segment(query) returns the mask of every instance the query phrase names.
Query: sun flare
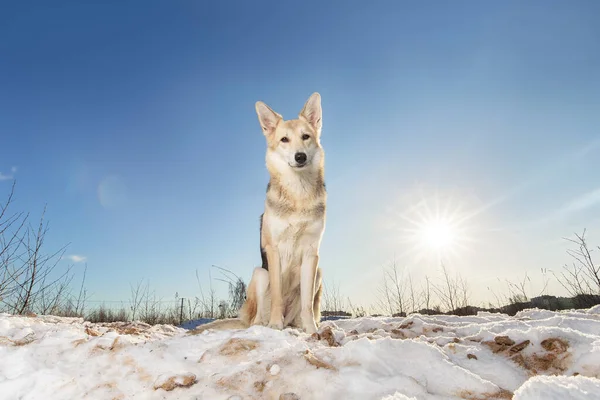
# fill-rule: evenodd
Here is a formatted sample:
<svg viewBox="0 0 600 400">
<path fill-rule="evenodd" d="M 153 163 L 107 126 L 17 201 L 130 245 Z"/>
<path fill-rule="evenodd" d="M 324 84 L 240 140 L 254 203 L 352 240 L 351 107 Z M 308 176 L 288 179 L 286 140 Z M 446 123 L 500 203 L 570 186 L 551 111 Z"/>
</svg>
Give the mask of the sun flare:
<svg viewBox="0 0 600 400">
<path fill-rule="evenodd" d="M 453 262 L 459 263 L 465 260 L 477 241 L 476 232 L 478 228 L 474 217 L 479 214 L 481 207 L 477 199 L 462 193 L 441 193 L 436 190 L 427 191 L 421 190 L 411 191 L 399 199 L 392 212 L 395 212 L 394 218 L 390 218 L 389 223 L 396 231 L 394 238 L 396 245 L 401 248 L 400 257 L 409 257 L 415 263 L 436 261 Z"/>
</svg>

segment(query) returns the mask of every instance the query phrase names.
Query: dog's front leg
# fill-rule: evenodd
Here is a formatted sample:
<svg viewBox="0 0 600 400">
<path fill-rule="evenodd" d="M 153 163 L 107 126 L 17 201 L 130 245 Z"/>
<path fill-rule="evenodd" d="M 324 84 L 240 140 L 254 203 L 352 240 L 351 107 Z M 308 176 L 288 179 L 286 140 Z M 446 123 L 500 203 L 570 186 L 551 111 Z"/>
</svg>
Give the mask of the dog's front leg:
<svg viewBox="0 0 600 400">
<path fill-rule="evenodd" d="M 270 297 L 271 297 L 269 326 L 270 328 L 279 330 L 283 329 L 283 307 L 281 281 L 281 259 L 279 251 L 274 246 L 270 245 L 265 247 L 265 251 L 267 256 L 269 269 Z"/>
<path fill-rule="evenodd" d="M 308 253 L 303 256 L 301 267 L 301 313 L 303 329 L 310 334 L 315 333 L 317 329 L 314 318 L 314 305 L 315 281 L 319 258 L 318 254 L 314 253 Z"/>
</svg>

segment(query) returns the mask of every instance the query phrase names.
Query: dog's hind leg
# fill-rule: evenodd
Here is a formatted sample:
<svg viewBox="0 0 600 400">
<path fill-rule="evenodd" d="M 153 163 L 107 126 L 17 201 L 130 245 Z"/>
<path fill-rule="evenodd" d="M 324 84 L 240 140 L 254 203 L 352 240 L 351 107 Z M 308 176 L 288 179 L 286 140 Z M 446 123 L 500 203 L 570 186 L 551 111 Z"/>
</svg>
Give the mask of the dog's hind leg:
<svg viewBox="0 0 600 400">
<path fill-rule="evenodd" d="M 267 271 L 261 267 L 254 269 L 247 291 L 247 297 L 243 306 L 240 310 L 239 317 L 249 325 L 265 325 L 267 321 L 265 317 L 267 304 L 266 300 L 269 281 L 269 276 Z"/>
<path fill-rule="evenodd" d="M 256 286 L 257 310 L 257 314 L 255 320 L 253 321 L 253 325 L 266 325 L 267 321 L 268 308 L 270 303 L 268 299 L 269 276 L 268 271 L 261 267 L 254 269 L 253 274 L 256 280 Z"/>
<path fill-rule="evenodd" d="M 268 322 L 266 317 L 268 304 L 267 299 L 267 292 L 269 284 L 269 276 L 268 271 L 261 267 L 254 269 L 252 278 L 255 282 L 255 291 L 257 310 L 255 318 L 250 325 L 264 325 Z"/>
</svg>

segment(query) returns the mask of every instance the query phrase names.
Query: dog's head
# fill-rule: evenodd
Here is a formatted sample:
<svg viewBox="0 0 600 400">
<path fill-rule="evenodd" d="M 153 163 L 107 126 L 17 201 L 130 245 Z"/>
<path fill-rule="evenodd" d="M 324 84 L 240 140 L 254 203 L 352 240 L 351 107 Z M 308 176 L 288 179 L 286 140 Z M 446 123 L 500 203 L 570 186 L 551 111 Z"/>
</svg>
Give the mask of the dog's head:
<svg viewBox="0 0 600 400">
<path fill-rule="evenodd" d="M 320 137 L 322 125 L 322 118 L 321 99 L 319 93 L 313 93 L 308 99 L 299 115 L 298 119 L 284 121 L 282 116 L 274 111 L 264 103 L 259 100 L 255 105 L 259 121 L 267 141 L 267 161 L 281 171 L 287 168 L 299 172 L 315 170 L 321 168 L 323 160 L 323 150 L 320 144 Z"/>
</svg>

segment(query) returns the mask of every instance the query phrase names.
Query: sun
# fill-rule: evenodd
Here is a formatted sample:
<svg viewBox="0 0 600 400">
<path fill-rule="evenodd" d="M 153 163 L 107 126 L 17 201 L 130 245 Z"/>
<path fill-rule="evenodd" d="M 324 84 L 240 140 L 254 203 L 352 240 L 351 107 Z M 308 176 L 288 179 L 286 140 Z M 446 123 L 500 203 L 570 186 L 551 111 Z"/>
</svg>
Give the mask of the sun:
<svg viewBox="0 0 600 400">
<path fill-rule="evenodd" d="M 436 251 L 440 251 L 451 247 L 455 241 L 457 234 L 450 221 L 443 219 L 436 219 L 424 221 L 418 229 L 419 240 L 423 243 L 422 244 Z"/>
</svg>

